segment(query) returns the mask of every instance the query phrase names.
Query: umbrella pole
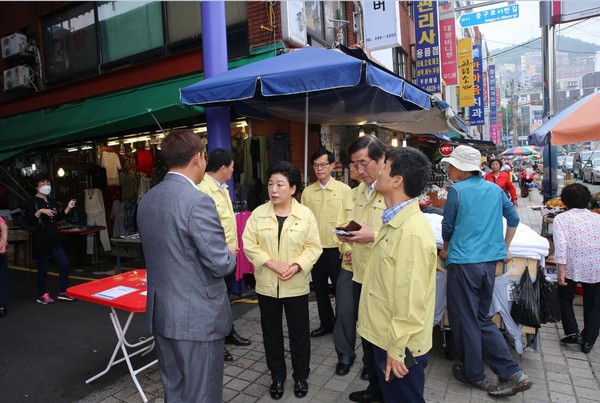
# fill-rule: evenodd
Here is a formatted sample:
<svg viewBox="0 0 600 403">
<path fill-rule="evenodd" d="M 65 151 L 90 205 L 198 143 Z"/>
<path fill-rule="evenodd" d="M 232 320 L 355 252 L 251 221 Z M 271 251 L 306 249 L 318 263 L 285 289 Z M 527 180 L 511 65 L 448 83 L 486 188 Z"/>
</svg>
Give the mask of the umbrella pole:
<svg viewBox="0 0 600 403">
<path fill-rule="evenodd" d="M 304 145 L 304 187 L 306 188 L 308 184 L 308 132 L 309 110 L 309 95 L 307 92 L 305 95 L 305 122 Z"/>
</svg>

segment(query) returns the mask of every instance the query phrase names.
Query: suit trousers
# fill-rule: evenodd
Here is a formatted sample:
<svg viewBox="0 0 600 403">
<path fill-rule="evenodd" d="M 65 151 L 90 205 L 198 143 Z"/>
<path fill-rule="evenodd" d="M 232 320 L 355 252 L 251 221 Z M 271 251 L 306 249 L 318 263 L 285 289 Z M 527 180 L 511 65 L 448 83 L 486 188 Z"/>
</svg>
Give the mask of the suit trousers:
<svg viewBox="0 0 600 403">
<path fill-rule="evenodd" d="M 374 363 L 373 350 L 373 344 L 364 338 L 361 337 L 361 341 L 363 350 L 363 364 L 369 376 L 369 384 L 367 390 L 369 390 L 372 395 L 381 395 L 381 392 Z M 358 315 L 362 285 L 361 283 L 355 282 L 353 280 L 353 292 L 355 315 L 355 322 L 358 322 Z"/>
<path fill-rule="evenodd" d="M 173 402 L 221 403 L 223 399 L 223 379 L 224 363 L 223 359 L 224 343 L 223 339 L 212 341 L 200 341 L 178 340 L 167 338 L 154 331 L 159 369 L 164 390 L 165 403 Z"/>
<path fill-rule="evenodd" d="M 453 340 L 457 356 L 464 364 L 463 369 L 464 375 L 469 382 L 474 383 L 484 380 L 484 363 L 488 365 L 502 382 L 522 369 L 513 358 L 503 337 L 498 328 L 491 320 L 489 313 L 494 289 L 496 262 L 485 262 L 468 264 L 447 264 L 447 307 Z"/>
<path fill-rule="evenodd" d="M 309 325 L 308 294 L 295 297 L 281 298 L 275 298 L 257 294 L 261 316 L 261 324 L 267 365 L 271 373 L 272 381 L 285 381 L 287 375 L 285 357 L 282 316 L 285 309 L 288 331 L 293 372 L 292 376 L 295 381 L 307 380 L 310 372 L 310 334 Z"/>
<path fill-rule="evenodd" d="M 351 365 L 354 361 L 356 356 L 355 350 L 356 344 L 356 314 L 354 310 L 353 287 L 352 277 L 354 273 L 341 268 L 336 287 L 336 319 L 333 332 L 333 341 L 338 357 L 338 362 Z"/>
<path fill-rule="evenodd" d="M 600 292 L 598 291 L 600 283 L 581 283 L 584 290 L 583 301 L 583 312 L 584 328 L 581 334 L 584 342 L 593 345 L 598 337 L 600 328 Z M 563 328 L 565 335 L 569 335 L 579 333 L 579 330 L 573 307 L 573 302 L 577 282 L 567 279 L 567 286 L 559 286 L 559 298 L 561 310 L 561 319 Z"/>
<path fill-rule="evenodd" d="M 426 354 L 421 356 L 415 357 L 417 364 L 409 369 L 409 373 L 404 378 L 395 378 L 388 383 L 385 380 L 384 372 L 380 369 L 380 363 L 387 361 L 387 352 L 379 347 L 373 344 L 374 360 L 374 364 L 377 369 L 377 376 L 383 397 L 384 402 L 388 403 L 395 402 L 411 402 L 409 403 L 425 402 L 424 396 L 425 378 L 424 372 L 427 365 L 428 359 Z"/>
<path fill-rule="evenodd" d="M 329 331 L 334 329 L 335 318 L 329 294 L 329 284 L 328 279 L 331 279 L 334 291 L 336 289 L 336 285 L 341 268 L 341 260 L 338 248 L 324 248 L 322 253 L 312 269 L 311 273 L 317 304 L 321 327 Z"/>
</svg>

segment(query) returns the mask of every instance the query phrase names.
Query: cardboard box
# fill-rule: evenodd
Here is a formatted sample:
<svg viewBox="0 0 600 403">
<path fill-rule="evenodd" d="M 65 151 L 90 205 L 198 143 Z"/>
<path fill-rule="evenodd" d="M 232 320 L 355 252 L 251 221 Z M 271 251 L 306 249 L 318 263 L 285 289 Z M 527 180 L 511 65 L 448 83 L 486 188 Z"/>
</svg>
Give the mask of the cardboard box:
<svg viewBox="0 0 600 403">
<path fill-rule="evenodd" d="M 534 259 L 520 258 L 514 258 L 506 264 L 503 262 L 498 262 L 496 266 L 496 276 L 506 274 L 510 277 L 520 278 L 522 275 L 526 267 L 528 268 L 531 278 L 535 279 L 537 272 L 537 266 L 539 261 Z"/>
</svg>

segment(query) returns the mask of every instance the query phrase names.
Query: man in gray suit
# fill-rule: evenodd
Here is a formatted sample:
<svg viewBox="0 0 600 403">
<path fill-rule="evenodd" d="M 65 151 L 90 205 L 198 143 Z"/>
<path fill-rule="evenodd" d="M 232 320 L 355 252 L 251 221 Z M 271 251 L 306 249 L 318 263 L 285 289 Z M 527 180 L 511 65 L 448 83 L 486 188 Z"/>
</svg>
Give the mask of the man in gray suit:
<svg viewBox="0 0 600 403">
<path fill-rule="evenodd" d="M 223 278 L 234 270 L 236 260 L 226 243 L 223 228 L 220 223 L 215 204 L 211 198 L 198 190 L 196 186 L 204 176 L 206 164 L 204 147 L 199 137 L 190 130 L 173 131 L 163 139 L 161 146 L 163 159 L 169 171 L 163 181 L 144 196 L 138 207 L 137 220 L 147 267 L 147 298 L 146 325 L 155 338 L 160 372 L 165 394 L 165 402 L 222 402 L 224 339 L 232 329 L 232 315 L 226 286 Z"/>
</svg>

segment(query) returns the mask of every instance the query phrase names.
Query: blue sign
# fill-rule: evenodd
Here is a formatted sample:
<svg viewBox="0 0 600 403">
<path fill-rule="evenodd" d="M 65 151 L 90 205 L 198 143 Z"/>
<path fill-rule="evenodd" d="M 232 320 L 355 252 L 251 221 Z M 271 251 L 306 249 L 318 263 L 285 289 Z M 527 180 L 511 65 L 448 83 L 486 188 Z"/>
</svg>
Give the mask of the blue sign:
<svg viewBox="0 0 600 403">
<path fill-rule="evenodd" d="M 474 105 L 469 108 L 469 122 L 471 126 L 479 126 L 485 124 L 484 111 L 483 77 L 482 49 L 482 45 L 473 45 L 473 75 L 474 97 Z"/>
<path fill-rule="evenodd" d="M 497 114 L 496 83 L 495 65 L 491 63 L 488 67 L 488 77 L 489 85 L 488 84 L 489 91 L 489 108 L 490 124 L 497 124 Z"/>
<path fill-rule="evenodd" d="M 519 16 L 519 7 L 518 3 L 513 5 L 510 5 L 493 9 L 470 13 L 461 15 L 459 21 L 460 25 L 464 28 L 489 23 L 511 19 L 518 18 Z"/>
<path fill-rule="evenodd" d="M 439 47 L 438 13 L 436 1 L 415 1 L 414 4 L 415 46 L 416 82 L 419 87 L 429 92 L 434 93 L 441 92 L 441 69 Z"/>
</svg>

